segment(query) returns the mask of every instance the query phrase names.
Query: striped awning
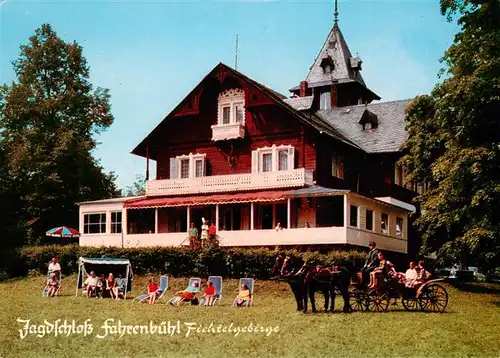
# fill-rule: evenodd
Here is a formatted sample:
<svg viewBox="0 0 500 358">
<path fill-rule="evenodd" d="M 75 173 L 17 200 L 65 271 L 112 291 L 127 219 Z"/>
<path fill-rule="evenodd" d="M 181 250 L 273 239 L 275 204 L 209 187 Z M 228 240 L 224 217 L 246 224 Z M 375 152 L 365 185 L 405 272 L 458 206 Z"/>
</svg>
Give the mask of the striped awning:
<svg viewBox="0 0 500 358">
<path fill-rule="evenodd" d="M 125 202 L 124 207 L 128 209 L 141 209 L 150 208 L 171 207 L 194 206 L 221 204 L 228 204 L 257 202 L 276 202 L 285 200 L 285 194 L 289 191 L 257 191 L 255 192 L 236 193 L 226 194 L 204 195 L 177 197 L 153 197 L 130 200 Z"/>
</svg>

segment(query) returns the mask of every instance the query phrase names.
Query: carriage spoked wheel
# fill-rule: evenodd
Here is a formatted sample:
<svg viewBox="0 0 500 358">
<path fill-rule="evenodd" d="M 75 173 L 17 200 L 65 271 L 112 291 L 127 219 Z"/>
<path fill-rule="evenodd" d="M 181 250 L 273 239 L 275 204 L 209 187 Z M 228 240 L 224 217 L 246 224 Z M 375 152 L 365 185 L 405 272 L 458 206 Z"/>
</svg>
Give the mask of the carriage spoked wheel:
<svg viewBox="0 0 500 358">
<path fill-rule="evenodd" d="M 388 311 L 390 299 L 390 297 L 387 292 L 384 292 L 378 289 L 374 289 L 369 291 L 367 295 L 367 300 L 366 302 L 367 306 L 367 310 L 371 312 L 381 312 Z"/>
<path fill-rule="evenodd" d="M 427 312 L 438 312 L 442 313 L 446 309 L 448 302 L 448 295 L 446 289 L 442 286 L 438 284 L 432 283 L 423 288 L 421 293 L 419 297 L 420 304 L 422 311 Z"/>
<path fill-rule="evenodd" d="M 402 298 L 402 304 L 406 311 L 417 311 L 421 310 L 420 300 L 414 297 L 406 297 Z"/>
<path fill-rule="evenodd" d="M 365 311 L 366 309 L 366 302 L 365 293 L 361 290 L 354 288 L 350 290 L 349 291 L 349 301 L 352 310 L 355 311 Z"/>
</svg>

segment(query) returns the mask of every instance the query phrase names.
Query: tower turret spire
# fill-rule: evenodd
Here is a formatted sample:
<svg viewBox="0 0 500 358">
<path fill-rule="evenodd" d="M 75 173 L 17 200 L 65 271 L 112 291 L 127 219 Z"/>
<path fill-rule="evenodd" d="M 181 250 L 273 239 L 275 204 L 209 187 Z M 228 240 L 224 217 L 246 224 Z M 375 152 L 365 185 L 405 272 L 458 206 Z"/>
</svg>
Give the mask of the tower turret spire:
<svg viewBox="0 0 500 358">
<path fill-rule="evenodd" d="M 335 0 L 334 17 L 334 24 L 336 25 L 338 22 L 338 0 Z"/>
</svg>

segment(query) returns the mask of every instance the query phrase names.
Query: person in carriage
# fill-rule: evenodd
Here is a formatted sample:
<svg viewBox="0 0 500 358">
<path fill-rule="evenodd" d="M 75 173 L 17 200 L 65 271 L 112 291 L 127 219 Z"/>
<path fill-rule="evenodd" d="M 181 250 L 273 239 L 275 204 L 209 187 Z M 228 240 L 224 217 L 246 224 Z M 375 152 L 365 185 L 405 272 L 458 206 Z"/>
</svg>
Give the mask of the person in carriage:
<svg viewBox="0 0 500 358">
<path fill-rule="evenodd" d="M 379 286 L 380 281 L 384 279 L 385 277 L 389 277 L 389 273 L 394 267 L 392 263 L 385 258 L 382 252 L 378 252 L 379 266 L 370 272 L 370 282 L 367 288 L 375 288 Z"/>
<path fill-rule="evenodd" d="M 379 266 L 379 259 L 378 257 L 379 251 L 376 247 L 376 245 L 375 241 L 371 241 L 370 240 L 369 245 L 370 250 L 364 264 L 363 268 L 361 269 L 362 281 L 364 283 L 368 283 L 366 282 L 370 281 L 370 276 L 373 271 Z"/>
</svg>

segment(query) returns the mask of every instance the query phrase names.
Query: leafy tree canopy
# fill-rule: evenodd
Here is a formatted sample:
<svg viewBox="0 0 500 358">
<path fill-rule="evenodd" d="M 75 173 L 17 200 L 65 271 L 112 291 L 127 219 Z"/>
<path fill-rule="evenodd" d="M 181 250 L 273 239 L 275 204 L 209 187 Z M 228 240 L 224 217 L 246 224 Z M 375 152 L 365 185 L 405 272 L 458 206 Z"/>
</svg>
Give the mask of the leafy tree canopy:
<svg viewBox="0 0 500 358">
<path fill-rule="evenodd" d="M 140 174 L 137 174 L 135 182 L 131 185 L 127 186 L 122 190 L 122 194 L 124 197 L 133 196 L 141 196 L 146 194 L 146 180 L 144 176 Z"/>
<path fill-rule="evenodd" d="M 76 202 L 106 198 L 117 195 L 114 173 L 105 174 L 90 152 L 96 148 L 96 135 L 108 128 L 113 122 L 110 105 L 109 90 L 99 88 L 93 89 L 89 79 L 89 68 L 82 52 L 82 47 L 75 42 L 65 43 L 48 24 L 43 24 L 29 39 L 28 44 L 20 46 L 20 57 L 12 63 L 18 80 L 0 88 L 0 145 L 4 153 L 4 166 L 8 181 L 15 182 L 24 209 L 16 216 L 19 221 L 25 222 L 33 218 L 39 218 L 38 234 L 43 234 L 44 230 L 57 225 L 76 225 L 78 221 Z"/>
<path fill-rule="evenodd" d="M 429 182 L 430 190 L 419 197 L 423 215 L 415 222 L 422 233 L 424 253 L 436 252 L 442 264 L 460 263 L 478 266 L 487 271 L 500 265 L 500 18 L 500 2 L 496 0 L 488 1 L 444 1 L 440 3 L 442 13 L 450 18 L 457 15 L 461 30 L 455 37 L 453 43 L 443 56 L 445 79 L 433 89 L 432 94 L 417 97 L 407 108 L 406 124 L 410 136 L 406 143 L 407 154 L 402 160 L 409 172 L 407 181 Z"/>
</svg>

